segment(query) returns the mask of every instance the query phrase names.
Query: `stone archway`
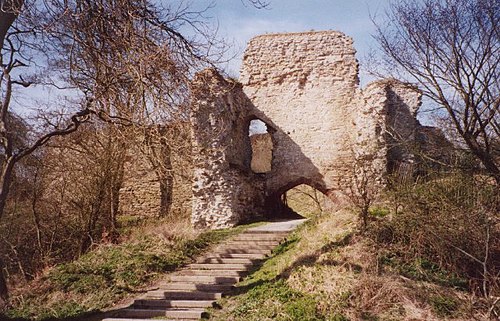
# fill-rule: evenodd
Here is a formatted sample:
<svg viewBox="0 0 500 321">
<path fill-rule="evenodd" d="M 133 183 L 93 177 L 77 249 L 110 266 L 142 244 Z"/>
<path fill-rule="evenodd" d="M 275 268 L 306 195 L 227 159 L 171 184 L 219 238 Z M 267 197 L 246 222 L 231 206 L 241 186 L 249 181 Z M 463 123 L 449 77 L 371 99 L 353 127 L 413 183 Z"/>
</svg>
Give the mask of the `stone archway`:
<svg viewBox="0 0 500 321">
<path fill-rule="evenodd" d="M 286 192 L 300 185 L 307 185 L 321 192 L 326 196 L 328 196 L 328 191 L 325 186 L 321 183 L 304 177 L 301 177 L 285 184 L 279 188 L 273 191 L 269 191 L 265 201 L 266 219 L 284 219 L 303 218 L 302 216 L 294 211 L 288 206 L 286 198 Z"/>
<path fill-rule="evenodd" d="M 282 192 L 300 184 L 312 186 L 333 199 L 335 193 L 342 190 L 353 175 L 353 166 L 360 159 L 364 161 L 380 182 L 387 171 L 390 158 L 397 154 L 402 161 L 409 159 L 407 150 L 396 151 L 388 136 L 391 131 L 398 137 L 400 131 L 411 141 L 420 126 L 414 115 L 421 102 L 421 94 L 415 87 L 392 80 L 378 81 L 370 84 L 363 89 L 359 88 L 358 67 L 352 38 L 335 31 L 258 35 L 251 40 L 245 52 L 240 82 L 225 79 L 213 69 L 198 73 L 192 84 L 192 132 L 194 169 L 193 182 L 193 225 L 203 228 L 228 227 L 263 215 L 275 217 L 292 215 L 283 210 Z M 248 134 L 249 123 L 253 119 L 259 119 L 273 129 L 271 154 L 267 146 L 267 159 L 273 160 L 261 170 L 251 171 L 252 144 Z"/>
<path fill-rule="evenodd" d="M 272 171 L 272 164 L 275 141 L 274 134 L 277 131 L 269 124 L 257 117 L 253 115 L 248 118 L 248 134 L 250 139 L 252 151 L 250 167 L 253 172 L 257 174 L 265 174 Z"/>
</svg>

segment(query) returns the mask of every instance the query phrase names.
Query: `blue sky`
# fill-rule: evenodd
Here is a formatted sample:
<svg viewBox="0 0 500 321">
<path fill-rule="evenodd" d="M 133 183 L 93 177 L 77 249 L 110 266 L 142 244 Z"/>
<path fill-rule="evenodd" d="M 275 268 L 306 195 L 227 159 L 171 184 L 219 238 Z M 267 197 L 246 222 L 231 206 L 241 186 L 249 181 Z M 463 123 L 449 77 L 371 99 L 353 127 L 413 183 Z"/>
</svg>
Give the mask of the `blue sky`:
<svg viewBox="0 0 500 321">
<path fill-rule="evenodd" d="M 267 33 L 308 31 L 313 30 L 334 30 L 341 31 L 353 38 L 358 60 L 362 63 L 364 57 L 368 52 L 370 47 L 376 47 L 371 35 L 374 31 L 374 26 L 370 19 L 370 14 L 382 14 L 391 0 L 268 0 L 269 6 L 265 9 L 257 9 L 244 0 L 156 0 L 161 4 L 172 4 L 179 3 L 190 4 L 194 10 L 204 8 L 212 4 L 216 5 L 206 13 L 212 18 L 209 22 L 218 27 L 218 36 L 224 38 L 231 45 L 226 58 L 235 57 L 222 66 L 230 76 L 238 77 L 244 50 L 248 41 L 254 36 Z M 31 99 L 36 99 L 43 104 L 49 104 L 54 100 L 58 100 L 59 92 L 40 86 L 32 88 L 24 94 L 16 95 L 14 103 L 18 112 L 27 113 L 32 105 Z M 361 70 L 360 77 L 362 86 L 371 79 Z"/>
<path fill-rule="evenodd" d="M 215 2 L 215 7 L 208 12 L 219 25 L 219 35 L 225 38 L 234 45 L 231 52 L 237 57 L 224 66 L 231 76 L 238 76 L 242 55 L 248 40 L 252 37 L 263 33 L 291 32 L 317 30 L 334 30 L 341 31 L 353 38 L 358 60 L 362 61 L 364 56 L 368 54 L 369 48 L 376 46 L 371 36 L 375 30 L 369 14 L 382 14 L 391 0 L 269 0 L 269 8 L 258 10 L 242 0 L 220 0 Z M 204 0 L 193 1 L 194 6 L 202 6 L 208 4 L 212 1 Z M 367 77 L 362 73 L 362 83 L 366 83 Z"/>
</svg>

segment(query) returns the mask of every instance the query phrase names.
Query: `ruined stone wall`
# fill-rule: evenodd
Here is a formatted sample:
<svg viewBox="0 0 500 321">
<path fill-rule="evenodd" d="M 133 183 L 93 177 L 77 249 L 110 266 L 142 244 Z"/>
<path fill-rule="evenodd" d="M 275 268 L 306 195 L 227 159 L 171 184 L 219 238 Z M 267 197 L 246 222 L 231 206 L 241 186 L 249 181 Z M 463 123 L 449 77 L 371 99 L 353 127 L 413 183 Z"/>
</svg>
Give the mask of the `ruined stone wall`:
<svg viewBox="0 0 500 321">
<path fill-rule="evenodd" d="M 192 224 L 198 228 L 223 228 L 232 226 L 253 217 L 257 217 L 262 210 L 264 187 L 262 179 L 250 170 L 251 152 L 251 146 L 248 131 L 250 118 L 248 118 L 249 102 L 243 93 L 239 84 L 227 81 L 211 68 L 196 75 L 191 88 L 193 97 L 192 114 L 193 163 L 194 169 Z"/>
<path fill-rule="evenodd" d="M 402 163 L 413 163 L 412 150 L 415 146 L 415 134 L 419 124 L 416 118 L 416 114 L 421 104 L 421 92 L 414 86 L 391 79 L 371 82 L 362 92 L 364 103 L 359 105 L 356 122 L 357 131 L 356 147 L 357 155 L 369 155 L 373 161 L 372 166 L 378 168 L 380 181 L 385 173 L 393 171 L 395 167 Z"/>
<path fill-rule="evenodd" d="M 172 216 L 178 218 L 187 218 L 191 216 L 192 184 L 190 129 L 186 123 L 170 124 L 168 127 L 156 128 L 136 133 L 130 136 L 133 141 L 127 151 L 122 184 L 119 195 L 120 215 L 145 217 Z"/>
<path fill-rule="evenodd" d="M 272 168 L 271 166 L 273 155 L 273 144 L 271 134 L 267 133 L 263 133 L 261 134 L 255 134 L 250 137 L 252 151 L 251 168 L 253 172 L 258 173 L 265 173 L 270 172 Z"/>
<path fill-rule="evenodd" d="M 340 178 L 348 174 L 348 162 L 352 157 L 352 138 L 355 127 L 353 120 L 356 110 L 355 103 L 358 87 L 358 64 L 352 44 L 352 39 L 339 32 L 327 31 L 284 34 L 277 34 L 258 36 L 251 40 L 245 53 L 241 75 L 244 91 L 253 104 L 255 115 L 274 129 L 273 137 L 274 145 L 272 171 L 267 174 L 267 186 L 268 194 L 278 192 L 296 182 L 305 180 L 326 190 L 337 187 Z"/>
<path fill-rule="evenodd" d="M 387 114 L 386 122 L 387 130 L 386 134 L 387 138 L 388 152 L 387 156 L 388 160 L 388 171 L 391 172 L 398 168 L 401 163 L 413 164 L 415 161 L 414 153 L 416 152 L 416 137 L 417 131 L 420 125 L 416 117 L 417 112 L 421 105 L 422 94 L 415 86 L 390 79 L 385 81 L 388 85 L 387 91 L 388 95 Z"/>
<path fill-rule="evenodd" d="M 335 200 L 346 190 L 359 166 L 366 167 L 377 184 L 383 184 L 384 176 L 393 164 L 412 160 L 408 149 L 402 149 L 398 142 L 413 145 L 419 125 L 415 118 L 420 102 L 421 93 L 414 87 L 391 80 L 373 82 L 362 90 L 358 83 L 358 64 L 351 39 L 338 31 L 260 35 L 251 40 L 245 53 L 241 75 L 241 84 L 226 80 L 216 72 L 210 69 L 198 74 L 193 82 L 192 90 L 193 194 L 193 225 L 202 228 L 219 228 L 231 226 L 261 214 L 272 217 L 287 212 L 279 196 L 287 190 L 301 184 L 307 184 L 319 190 Z M 251 160 L 252 152 L 248 129 L 251 119 L 260 119 L 266 124 L 268 131 L 266 141 L 254 137 L 254 149 L 261 152 L 261 159 Z M 271 168 L 264 162 L 272 159 Z"/>
<path fill-rule="evenodd" d="M 126 160 L 124 166 L 124 173 L 122 186 L 119 195 L 119 209 L 120 215 L 140 217 L 154 217 L 160 215 L 160 208 L 162 195 L 160 188 L 160 181 L 152 165 L 145 154 L 141 150 L 140 146 L 141 142 L 137 141 L 127 152 Z"/>
</svg>

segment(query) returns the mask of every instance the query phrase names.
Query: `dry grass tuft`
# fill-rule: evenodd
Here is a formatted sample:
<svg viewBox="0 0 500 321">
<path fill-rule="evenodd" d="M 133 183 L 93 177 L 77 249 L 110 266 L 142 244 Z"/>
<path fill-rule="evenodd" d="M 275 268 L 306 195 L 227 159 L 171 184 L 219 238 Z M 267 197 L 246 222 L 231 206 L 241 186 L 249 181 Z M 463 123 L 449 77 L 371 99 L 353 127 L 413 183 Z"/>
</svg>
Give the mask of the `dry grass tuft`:
<svg viewBox="0 0 500 321">
<path fill-rule="evenodd" d="M 163 222 L 150 228 L 146 233 L 157 235 L 169 243 L 173 243 L 179 240 L 186 239 L 193 239 L 197 237 L 200 233 L 200 231 L 195 230 L 192 226 L 189 220 L 185 220 L 165 219 Z"/>
</svg>

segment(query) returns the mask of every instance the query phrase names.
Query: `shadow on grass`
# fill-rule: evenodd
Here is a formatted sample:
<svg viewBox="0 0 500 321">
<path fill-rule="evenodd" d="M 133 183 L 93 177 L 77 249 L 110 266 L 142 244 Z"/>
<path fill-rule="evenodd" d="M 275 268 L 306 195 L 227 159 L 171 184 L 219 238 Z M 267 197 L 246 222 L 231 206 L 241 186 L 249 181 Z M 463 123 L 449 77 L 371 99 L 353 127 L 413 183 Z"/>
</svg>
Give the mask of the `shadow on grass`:
<svg viewBox="0 0 500 321">
<path fill-rule="evenodd" d="M 301 256 L 282 272 L 279 277 L 284 278 L 288 278 L 293 271 L 301 267 L 310 267 L 316 265 L 343 265 L 347 267 L 347 268 L 356 272 L 361 272 L 363 268 L 359 265 L 355 264 L 342 260 L 337 260 L 329 259 L 318 262 L 319 259 L 322 254 L 328 253 L 340 247 L 348 246 L 352 240 L 353 234 L 349 233 L 340 240 L 330 242 L 321 247 L 319 250 L 311 254 Z"/>
</svg>

